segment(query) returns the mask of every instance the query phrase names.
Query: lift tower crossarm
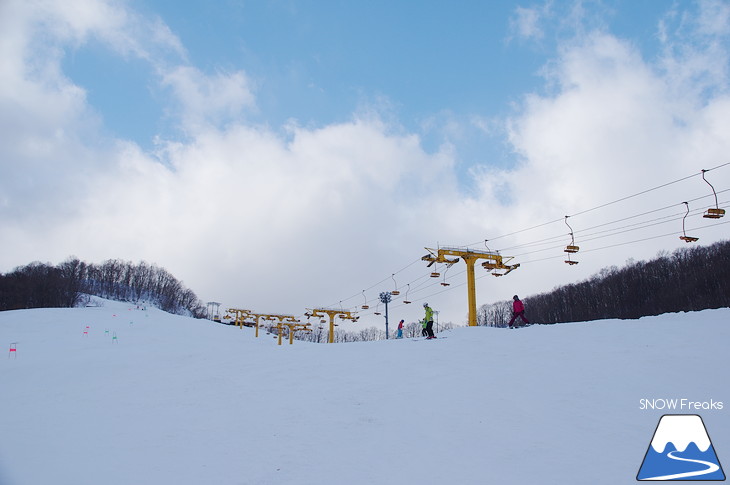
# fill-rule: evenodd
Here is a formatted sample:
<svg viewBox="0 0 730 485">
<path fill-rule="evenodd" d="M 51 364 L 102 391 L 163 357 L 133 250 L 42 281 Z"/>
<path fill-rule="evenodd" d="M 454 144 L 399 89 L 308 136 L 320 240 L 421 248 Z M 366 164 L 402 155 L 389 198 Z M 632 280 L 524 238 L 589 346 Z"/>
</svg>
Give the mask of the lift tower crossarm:
<svg viewBox="0 0 730 485">
<path fill-rule="evenodd" d="M 243 309 L 229 308 L 227 311 L 227 316 L 234 315 L 232 318 L 234 318 L 234 324 L 242 328 L 245 323 L 251 323 L 245 321 L 253 316 L 250 310 Z"/>
<path fill-rule="evenodd" d="M 294 334 L 298 331 L 306 331 L 311 332 L 312 330 L 309 323 L 297 323 L 293 322 L 289 323 L 280 322 L 277 327 L 285 326 L 288 327 L 289 345 L 293 344 Z"/>
<path fill-rule="evenodd" d="M 274 322 L 278 325 L 278 324 L 286 322 L 298 323 L 299 322 L 296 317 L 292 315 L 288 315 L 255 313 L 251 313 L 250 317 L 254 319 L 254 323 L 256 331 L 255 333 L 255 337 L 258 337 L 259 329 L 259 323 L 260 319 L 262 319 Z M 279 338 L 279 345 L 281 345 L 281 338 Z"/>
<path fill-rule="evenodd" d="M 355 312 L 347 310 L 328 308 L 316 308 L 314 309 L 306 309 L 309 311 L 304 314 L 308 317 L 318 317 L 322 318 L 326 315 L 328 315 L 330 321 L 328 343 L 334 343 L 334 319 L 339 315 L 341 319 L 348 319 L 355 322 L 360 318 L 355 316 Z"/>
<path fill-rule="evenodd" d="M 459 261 L 459 257 L 466 263 L 467 267 L 468 299 L 469 310 L 468 315 L 468 326 L 477 326 L 476 305 L 475 273 L 474 266 L 476 261 L 480 259 L 486 260 L 481 265 L 489 271 L 496 270 L 505 270 L 501 273 L 491 273 L 495 276 L 502 276 L 519 267 L 519 264 L 509 265 L 505 264 L 504 258 L 499 254 L 494 252 L 470 249 L 464 249 L 453 247 L 444 247 L 436 249 L 424 248 L 430 253 L 422 257 L 422 261 L 428 261 L 430 266 L 435 263 L 440 263 L 447 264 L 449 267 Z M 458 258 L 452 259 L 446 258 L 449 256 L 455 256 Z M 512 256 L 505 261 L 511 261 Z"/>
</svg>

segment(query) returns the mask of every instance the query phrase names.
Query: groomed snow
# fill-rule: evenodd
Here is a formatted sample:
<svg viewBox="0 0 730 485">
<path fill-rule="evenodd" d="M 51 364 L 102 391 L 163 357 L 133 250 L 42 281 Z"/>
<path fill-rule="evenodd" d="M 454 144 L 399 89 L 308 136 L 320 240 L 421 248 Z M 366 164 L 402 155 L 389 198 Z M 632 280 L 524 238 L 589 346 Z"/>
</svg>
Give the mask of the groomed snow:
<svg viewBox="0 0 730 485">
<path fill-rule="evenodd" d="M 728 392 L 730 309 L 643 318 L 637 321 L 612 320 L 519 329 L 461 328 L 441 334 L 436 341 L 397 340 L 343 344 L 277 343 L 270 335 L 255 339 L 252 331 L 107 301 L 101 307 L 0 312 L 0 341 L 7 351 L 15 341 L 17 350 L 0 356 L 0 485 L 85 485 L 444 484 L 632 484 L 662 414 L 701 414 L 721 463 L 730 461 L 730 396 Z M 641 410 L 640 399 L 666 399 L 724 402 L 723 410 Z"/>
</svg>

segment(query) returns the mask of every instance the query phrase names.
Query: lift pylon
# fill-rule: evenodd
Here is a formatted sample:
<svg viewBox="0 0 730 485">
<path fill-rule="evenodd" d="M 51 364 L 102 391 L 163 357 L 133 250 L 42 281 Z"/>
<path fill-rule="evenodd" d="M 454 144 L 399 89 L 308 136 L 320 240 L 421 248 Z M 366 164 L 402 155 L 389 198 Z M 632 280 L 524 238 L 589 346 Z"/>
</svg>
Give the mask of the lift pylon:
<svg viewBox="0 0 730 485">
<path fill-rule="evenodd" d="M 469 310 L 468 317 L 468 326 L 477 326 L 475 275 L 474 266 L 477 260 L 482 259 L 487 260 L 481 265 L 489 271 L 496 270 L 504 270 L 504 272 L 492 273 L 496 276 L 502 276 L 507 274 L 520 266 L 519 264 L 509 265 L 504 263 L 514 258 L 510 257 L 505 260 L 500 254 L 493 252 L 477 250 L 462 249 L 451 247 L 444 247 L 436 250 L 428 248 L 429 254 L 425 255 L 421 259 L 429 262 L 428 267 L 436 263 L 440 263 L 447 264 L 448 267 L 458 262 L 460 258 L 466 263 L 467 267 L 468 299 Z M 457 256 L 451 259 L 446 256 Z"/>
<path fill-rule="evenodd" d="M 289 345 L 293 344 L 294 335 L 296 331 L 306 331 L 311 332 L 312 330 L 309 323 L 289 322 L 290 323 L 280 322 L 277 326 L 279 329 L 279 340 L 281 340 L 281 330 L 283 326 L 286 326 L 288 329 Z"/>
<path fill-rule="evenodd" d="M 253 324 L 255 327 L 255 337 L 259 337 L 259 323 L 261 319 L 268 321 L 274 322 L 276 327 L 281 323 L 287 323 L 285 322 L 295 323 L 299 323 L 296 317 L 292 315 L 269 314 L 257 313 L 250 313 L 249 317 L 253 319 Z M 281 336 L 279 339 L 279 345 L 281 345 Z M 278 334 L 281 335 L 281 332 Z"/>
<path fill-rule="evenodd" d="M 243 309 L 229 308 L 225 317 L 226 319 L 230 318 L 234 320 L 234 324 L 242 328 L 244 325 L 249 326 L 253 322 L 247 322 L 253 315 L 250 310 Z"/>
<path fill-rule="evenodd" d="M 330 322 L 329 330 L 328 343 L 334 343 L 334 329 L 335 325 L 334 320 L 338 315 L 342 319 L 348 319 L 355 322 L 360 318 L 355 316 L 355 312 L 347 310 L 328 308 L 316 308 L 314 309 L 306 309 L 308 310 L 305 316 L 310 317 L 323 317 L 328 314 Z"/>
</svg>

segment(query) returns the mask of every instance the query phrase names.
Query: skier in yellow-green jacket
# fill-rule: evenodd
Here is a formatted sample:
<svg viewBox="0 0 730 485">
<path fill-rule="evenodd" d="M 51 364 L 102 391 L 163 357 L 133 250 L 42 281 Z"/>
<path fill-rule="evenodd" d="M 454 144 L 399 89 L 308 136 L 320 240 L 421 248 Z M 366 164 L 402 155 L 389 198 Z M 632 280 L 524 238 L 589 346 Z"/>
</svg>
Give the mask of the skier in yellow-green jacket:
<svg viewBox="0 0 730 485">
<path fill-rule="evenodd" d="M 433 331 L 433 316 L 434 310 L 426 303 L 423 304 L 425 311 L 425 316 L 424 321 L 426 325 L 425 328 L 427 336 L 427 339 L 431 339 L 436 338 Z"/>
</svg>

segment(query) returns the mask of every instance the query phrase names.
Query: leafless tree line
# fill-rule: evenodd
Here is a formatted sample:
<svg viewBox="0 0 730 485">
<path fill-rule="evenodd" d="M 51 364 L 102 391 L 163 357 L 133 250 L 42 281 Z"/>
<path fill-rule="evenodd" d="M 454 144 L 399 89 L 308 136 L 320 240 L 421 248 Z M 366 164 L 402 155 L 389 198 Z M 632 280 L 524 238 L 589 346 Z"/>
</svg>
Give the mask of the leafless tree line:
<svg viewBox="0 0 730 485">
<path fill-rule="evenodd" d="M 531 322 L 547 324 L 615 318 L 630 319 L 681 311 L 696 311 L 713 308 L 730 307 L 730 241 L 723 241 L 707 246 L 697 246 L 681 248 L 672 253 L 660 252 L 654 260 L 641 262 L 629 261 L 623 269 L 613 266 L 606 268 L 584 281 L 559 287 L 549 292 L 522 299 L 526 309 L 525 314 Z M 502 301 L 480 306 L 478 313 L 478 324 L 483 325 L 505 327 L 512 315 L 512 301 Z"/>
<path fill-rule="evenodd" d="M 114 300 L 136 302 L 145 301 L 171 313 L 188 315 L 200 318 L 205 316 L 205 308 L 192 290 L 188 289 L 165 269 L 144 262 L 136 263 L 114 259 L 106 261 L 98 265 L 85 263 L 76 258 L 70 258 L 57 266 L 36 262 L 17 268 L 12 272 L 0 276 L 0 310 L 46 307 L 72 307 L 78 304 L 82 294 L 89 294 Z"/>
</svg>

